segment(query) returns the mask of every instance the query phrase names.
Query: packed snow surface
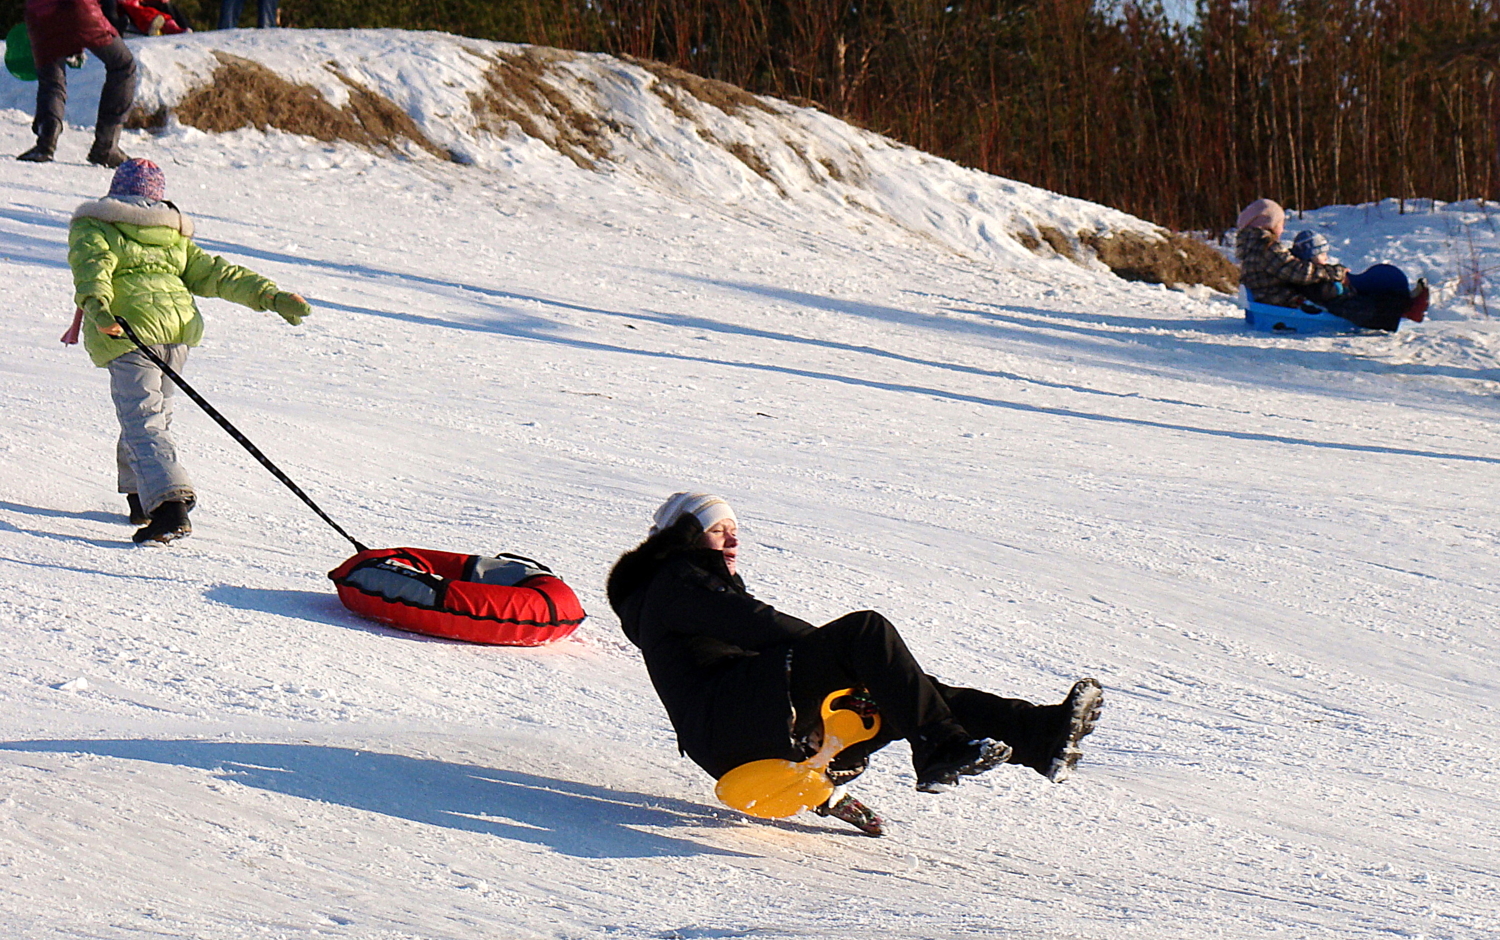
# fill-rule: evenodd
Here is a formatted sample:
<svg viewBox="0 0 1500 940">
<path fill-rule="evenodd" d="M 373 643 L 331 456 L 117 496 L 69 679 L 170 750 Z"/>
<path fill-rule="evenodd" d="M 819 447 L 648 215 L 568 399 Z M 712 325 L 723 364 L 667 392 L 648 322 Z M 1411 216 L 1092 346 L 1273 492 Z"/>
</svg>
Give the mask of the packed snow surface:
<svg viewBox="0 0 1500 940">
<path fill-rule="evenodd" d="M 1395 334 L 1304 337 L 1248 333 L 1229 298 L 1140 284 L 978 234 L 986 218 L 1131 227 L 1128 216 L 967 171 L 811 116 L 823 138 L 907 161 L 907 170 L 876 173 L 887 211 L 856 220 L 842 190 L 798 189 L 698 161 L 625 157 L 589 170 L 537 139 L 434 118 L 445 92 L 466 82 L 451 36 L 272 32 L 212 39 L 298 79 L 319 60 L 415 62 L 404 73 L 360 73 L 467 161 L 377 153 L 272 131 L 127 133 L 126 151 L 158 161 L 203 246 L 308 295 L 316 310 L 301 328 L 211 299 L 188 379 L 343 525 L 366 544 L 531 554 L 572 583 L 592 616 L 571 639 L 540 649 L 487 648 L 427 639 L 361 621 L 341 608 L 324 573 L 353 551 L 185 398 L 175 428 L 200 496 L 193 537 L 166 548 L 134 549 L 116 488 L 107 374 L 58 341 L 72 308 L 65 231 L 73 208 L 107 189 L 108 173 L 85 164 L 86 128 L 69 129 L 56 164 L 0 163 L 4 417 L 0 424 L 0 935 L 31 938 L 914 938 L 1493 937 L 1500 900 L 1500 715 L 1496 715 L 1500 339 L 1486 292 L 1500 253 L 1492 206 L 1383 203 L 1310 212 L 1288 225 L 1325 231 L 1346 264 L 1394 261 L 1437 287 L 1432 316 Z M 1066 784 L 1006 766 L 937 797 L 915 792 L 904 743 L 882 752 L 855 791 L 889 821 L 882 840 L 814 816 L 755 822 L 716 803 L 710 781 L 675 751 L 670 726 L 602 594 L 609 565 L 643 537 L 657 503 L 685 487 L 724 494 L 742 522 L 741 568 L 756 595 L 812 622 L 871 607 L 894 619 L 928 670 L 948 681 L 1049 702 L 1086 674 L 1106 687 L 1104 720 Z M 29 146 L 28 85 L 0 84 L 0 153 Z M 148 95 L 170 92 L 167 50 L 197 68 L 189 40 L 140 41 Z M 639 106 L 634 139 L 675 140 L 683 114 Z M 93 64 L 74 76 L 73 119 L 86 124 Z"/>
</svg>

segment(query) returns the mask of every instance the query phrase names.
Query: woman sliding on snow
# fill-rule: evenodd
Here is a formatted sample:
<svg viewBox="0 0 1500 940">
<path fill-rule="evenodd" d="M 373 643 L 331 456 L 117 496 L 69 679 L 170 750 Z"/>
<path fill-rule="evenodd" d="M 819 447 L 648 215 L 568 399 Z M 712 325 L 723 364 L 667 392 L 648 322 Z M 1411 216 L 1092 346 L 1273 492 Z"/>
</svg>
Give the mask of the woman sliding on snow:
<svg viewBox="0 0 1500 940">
<path fill-rule="evenodd" d="M 939 792 L 956 784 L 961 776 L 979 774 L 1007 762 L 1025 765 L 1054 780 L 1064 780 L 1080 757 L 1079 741 L 1094 729 L 1102 704 L 1102 690 L 1094 679 L 1079 680 L 1063 703 L 1041 706 L 972 689 L 950 687 L 925 674 L 890 621 L 872 611 L 850 613 L 819 628 L 778 611 L 751 596 L 737 572 L 737 518 L 724 499 L 703 493 L 675 493 L 657 510 L 648 539 L 619 559 L 608 577 L 607 594 L 628 638 L 641 649 L 650 677 L 676 731 L 681 750 L 717 780 L 741 764 L 764 759 L 803 760 L 814 751 L 821 730 L 820 705 L 831 692 L 852 688 L 863 706 L 879 711 L 880 733 L 842 752 L 827 769 L 829 779 L 840 786 L 816 812 L 840 818 L 873 835 L 882 834 L 882 820 L 842 788 L 866 769 L 868 755 L 899 737 L 910 741 L 918 791 Z"/>
<path fill-rule="evenodd" d="M 142 527 L 132 536 L 135 543 L 171 541 L 191 533 L 188 515 L 196 500 L 192 484 L 178 460 L 170 431 L 173 382 L 126 338 L 115 317 L 122 317 L 163 362 L 180 375 L 190 346 L 199 344 L 204 324 L 192 295 L 221 298 L 261 311 L 270 309 L 295 326 L 311 311 L 302 296 L 281 291 L 270 280 L 201 250 L 191 241 L 193 223 L 165 198 L 165 177 L 160 168 L 149 160 L 133 159 L 119 165 L 106 198 L 85 203 L 75 211 L 69 232 L 69 260 L 75 283 L 75 300 L 85 324 L 84 343 L 95 365 L 109 369 L 112 396 L 121 431 L 117 446 L 118 490 L 127 495 L 131 523 Z"/>
<path fill-rule="evenodd" d="M 1279 240 L 1285 228 L 1286 213 L 1280 205 L 1270 199 L 1258 199 L 1243 210 L 1237 221 L 1236 254 L 1241 266 L 1240 282 L 1255 302 L 1281 307 L 1300 308 L 1309 302 L 1362 328 L 1395 331 L 1402 319 L 1422 322 L 1428 305 L 1429 290 L 1425 279 L 1419 279 L 1415 288 L 1410 287 L 1406 276 L 1399 268 L 1381 263 L 1359 274 L 1352 274 L 1347 267 L 1330 261 L 1325 253 L 1300 257 Z"/>
</svg>

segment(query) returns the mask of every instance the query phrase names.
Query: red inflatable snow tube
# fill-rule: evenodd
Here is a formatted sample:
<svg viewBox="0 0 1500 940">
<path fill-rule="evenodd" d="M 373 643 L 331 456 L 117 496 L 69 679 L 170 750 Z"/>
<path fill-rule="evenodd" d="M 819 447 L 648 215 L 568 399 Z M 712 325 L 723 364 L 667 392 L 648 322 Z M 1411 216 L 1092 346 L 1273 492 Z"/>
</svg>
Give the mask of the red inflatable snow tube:
<svg viewBox="0 0 1500 940">
<path fill-rule="evenodd" d="M 345 606 L 355 613 L 407 631 L 483 644 L 536 647 L 569 636 L 587 616 L 572 590 L 544 565 L 518 555 L 481 556 L 403 547 L 365 550 L 351 557 L 328 574 Z"/>
</svg>

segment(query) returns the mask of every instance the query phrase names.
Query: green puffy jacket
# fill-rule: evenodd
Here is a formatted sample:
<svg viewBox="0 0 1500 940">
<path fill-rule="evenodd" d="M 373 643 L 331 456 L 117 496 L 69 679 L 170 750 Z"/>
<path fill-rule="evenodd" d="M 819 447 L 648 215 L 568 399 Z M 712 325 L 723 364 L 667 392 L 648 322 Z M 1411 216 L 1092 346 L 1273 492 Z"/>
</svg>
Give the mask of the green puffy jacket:
<svg viewBox="0 0 1500 940">
<path fill-rule="evenodd" d="M 85 311 L 83 337 L 93 363 L 101 367 L 134 347 L 129 340 L 100 334 L 99 327 L 109 325 L 117 314 L 126 319 L 144 344 L 199 344 L 204 326 L 193 295 L 222 298 L 259 311 L 271 309 L 278 287 L 270 280 L 200 249 L 192 241 L 192 221 L 174 208 L 162 204 L 147 207 L 107 198 L 83 204 L 74 214 L 69 233 L 69 262 L 75 282 L 75 303 Z"/>
</svg>

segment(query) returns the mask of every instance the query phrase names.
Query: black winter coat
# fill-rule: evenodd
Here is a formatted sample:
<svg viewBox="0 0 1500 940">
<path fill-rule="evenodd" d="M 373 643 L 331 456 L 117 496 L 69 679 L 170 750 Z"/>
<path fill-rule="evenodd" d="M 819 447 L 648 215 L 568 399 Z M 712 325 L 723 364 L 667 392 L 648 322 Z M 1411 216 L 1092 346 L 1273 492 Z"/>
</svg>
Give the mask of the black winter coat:
<svg viewBox="0 0 1500 940">
<path fill-rule="evenodd" d="M 741 578 L 728 572 L 721 552 L 695 547 L 702 531 L 693 517 L 685 516 L 677 525 L 650 538 L 620 558 L 610 573 L 606 592 L 628 638 L 641 649 L 650 677 L 676 732 L 680 750 L 716 779 L 742 763 L 765 758 L 802 759 L 806 754 L 793 737 L 794 716 L 788 681 L 788 656 L 791 641 L 816 629 L 811 624 L 781 613 L 749 594 Z"/>
</svg>

